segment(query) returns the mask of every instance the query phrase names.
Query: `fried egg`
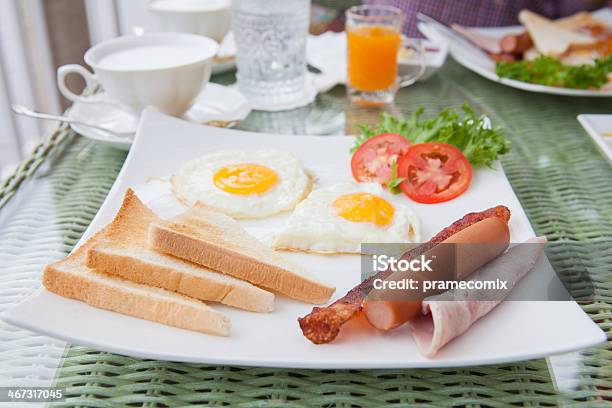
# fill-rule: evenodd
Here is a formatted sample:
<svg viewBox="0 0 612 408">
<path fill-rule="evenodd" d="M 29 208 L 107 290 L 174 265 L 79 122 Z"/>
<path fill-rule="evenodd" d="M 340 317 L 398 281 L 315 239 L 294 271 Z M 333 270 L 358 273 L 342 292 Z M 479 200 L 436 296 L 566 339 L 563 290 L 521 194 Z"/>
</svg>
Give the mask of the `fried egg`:
<svg viewBox="0 0 612 408">
<path fill-rule="evenodd" d="M 315 190 L 302 202 L 298 205 L 275 240 L 274 247 L 278 249 L 298 250 L 327 253 L 360 253 L 361 243 L 403 243 L 418 242 L 420 238 L 420 223 L 415 213 L 409 207 L 392 202 L 392 195 L 376 183 L 339 183 L 328 187 Z"/>
<path fill-rule="evenodd" d="M 271 149 L 251 152 L 243 151 L 218 151 L 192 160 L 184 164 L 172 180 L 174 193 L 180 201 L 190 206 L 200 203 L 214 208 L 234 218 L 262 218 L 293 209 L 311 190 L 311 180 L 297 158 L 292 153 Z"/>
</svg>

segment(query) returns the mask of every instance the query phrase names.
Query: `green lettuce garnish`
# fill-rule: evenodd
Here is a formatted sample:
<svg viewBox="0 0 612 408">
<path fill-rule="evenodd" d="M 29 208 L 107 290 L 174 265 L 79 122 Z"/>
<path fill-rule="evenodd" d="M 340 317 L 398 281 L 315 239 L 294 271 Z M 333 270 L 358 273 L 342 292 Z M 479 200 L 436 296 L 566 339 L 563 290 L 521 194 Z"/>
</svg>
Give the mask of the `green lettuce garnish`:
<svg viewBox="0 0 612 408">
<path fill-rule="evenodd" d="M 420 108 L 408 118 L 383 113 L 379 125 L 372 127 L 363 125 L 359 127 L 361 133 L 357 136 L 351 152 L 355 152 L 359 146 L 367 140 L 381 133 L 398 133 L 414 144 L 429 142 L 444 142 L 455 146 L 461 150 L 472 166 L 490 166 L 503 154 L 509 152 L 509 143 L 500 128 L 492 128 L 489 124 L 489 119 L 484 115 L 478 116 L 469 104 L 465 103 L 461 107 L 462 116 L 454 110 L 449 108 L 442 111 L 435 117 L 427 119 L 423 118 L 424 109 Z"/>
<path fill-rule="evenodd" d="M 499 76 L 524 82 L 550 86 L 577 89 L 598 89 L 607 84 L 609 80 L 608 76 L 612 71 L 612 54 L 607 57 L 595 60 L 593 64 L 573 65 L 565 65 L 556 58 L 545 56 L 540 56 L 532 60 L 522 60 L 511 62 L 498 62 L 496 65 L 496 72 Z"/>
</svg>

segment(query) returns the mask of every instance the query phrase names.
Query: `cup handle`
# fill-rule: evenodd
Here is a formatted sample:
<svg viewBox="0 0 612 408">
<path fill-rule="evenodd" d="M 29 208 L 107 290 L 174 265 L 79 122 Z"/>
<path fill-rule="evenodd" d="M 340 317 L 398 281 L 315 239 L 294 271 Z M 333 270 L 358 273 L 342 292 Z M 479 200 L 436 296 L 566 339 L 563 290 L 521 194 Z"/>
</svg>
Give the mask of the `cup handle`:
<svg viewBox="0 0 612 408">
<path fill-rule="evenodd" d="M 95 75 L 82 66 L 77 64 L 67 64 L 59 67 L 57 71 L 57 79 L 58 87 L 63 96 L 73 102 L 94 103 L 96 102 L 87 97 L 81 95 L 77 95 L 68 88 L 65 81 L 68 74 L 74 73 L 79 75 L 86 81 L 86 89 L 91 89 L 100 84 L 95 76 Z"/>
<path fill-rule="evenodd" d="M 403 87 L 411 85 L 415 83 L 418 79 L 422 77 L 425 72 L 426 68 L 426 52 L 424 47 L 421 41 L 417 40 L 417 41 L 403 37 L 402 38 L 402 48 L 412 50 L 415 59 L 419 65 L 419 70 L 414 74 L 400 76 L 398 81 L 399 87 Z"/>
</svg>

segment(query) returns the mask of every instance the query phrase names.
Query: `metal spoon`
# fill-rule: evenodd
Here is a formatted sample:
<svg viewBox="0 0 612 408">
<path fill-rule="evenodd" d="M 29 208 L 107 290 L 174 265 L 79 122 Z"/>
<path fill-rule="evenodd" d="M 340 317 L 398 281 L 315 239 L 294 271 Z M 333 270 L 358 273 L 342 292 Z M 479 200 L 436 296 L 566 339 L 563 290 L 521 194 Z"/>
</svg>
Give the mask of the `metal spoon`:
<svg viewBox="0 0 612 408">
<path fill-rule="evenodd" d="M 100 126 L 74 119 L 69 117 L 50 114 L 34 111 L 22 105 L 17 104 L 13 104 L 12 107 L 13 112 L 17 114 L 29 117 L 42 119 L 53 120 L 79 125 L 85 126 L 109 133 L 110 134 L 118 137 L 129 138 L 133 137 L 134 132 L 119 132 Z"/>
</svg>

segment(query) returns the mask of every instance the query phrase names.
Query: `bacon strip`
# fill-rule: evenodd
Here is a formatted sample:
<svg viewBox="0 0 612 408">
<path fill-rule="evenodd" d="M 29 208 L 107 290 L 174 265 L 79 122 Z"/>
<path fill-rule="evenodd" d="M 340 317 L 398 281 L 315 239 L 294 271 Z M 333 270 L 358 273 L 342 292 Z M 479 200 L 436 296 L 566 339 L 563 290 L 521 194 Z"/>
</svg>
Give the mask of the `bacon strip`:
<svg viewBox="0 0 612 408">
<path fill-rule="evenodd" d="M 352 289 L 343 297 L 326 307 L 314 307 L 309 315 L 297 319 L 304 336 L 316 344 L 329 343 L 336 338 L 342 325 L 351 319 L 355 314 L 361 310 L 363 300 L 373 288 L 374 279 L 386 279 L 392 271 L 382 271 L 363 281 Z M 427 242 L 412 249 L 403 254 L 401 258 L 408 259 L 413 258 L 425 253 L 434 246 L 444 241 L 456 233 L 486 218 L 496 217 L 508 222 L 510 218 L 510 210 L 504 206 L 497 206 L 486 210 L 467 214 L 444 229 Z"/>
</svg>

